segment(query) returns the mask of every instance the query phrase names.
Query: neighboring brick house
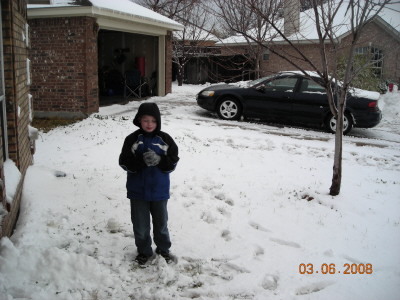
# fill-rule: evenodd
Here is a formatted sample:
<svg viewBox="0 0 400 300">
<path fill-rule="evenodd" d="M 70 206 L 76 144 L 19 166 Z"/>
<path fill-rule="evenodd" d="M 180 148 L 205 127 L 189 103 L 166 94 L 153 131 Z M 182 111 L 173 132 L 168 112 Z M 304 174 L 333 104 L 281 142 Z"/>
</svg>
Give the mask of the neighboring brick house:
<svg viewBox="0 0 400 300">
<path fill-rule="evenodd" d="M 400 82 L 400 37 L 399 32 L 395 33 L 377 21 L 367 25 L 356 47 L 356 53 L 363 53 L 361 51 L 376 52 L 376 59 L 380 61 L 375 67 L 379 75 L 384 80 Z M 294 68 L 291 64 L 271 52 L 267 52 L 267 59 L 262 61 L 261 68 L 265 74 L 275 73 L 284 70 L 293 70 Z M 315 43 L 305 43 L 296 45 L 300 51 L 322 70 L 319 48 Z M 296 55 L 289 45 L 283 44 L 274 46 L 279 51 L 284 51 L 295 57 Z M 338 55 L 346 55 L 346 45 L 348 44 L 349 36 L 345 35 L 340 43 L 343 48 Z M 299 60 L 298 63 L 301 67 L 307 68 L 307 64 Z M 330 45 L 326 45 L 329 60 Z"/>
<path fill-rule="evenodd" d="M 400 13 L 395 9 L 389 9 L 385 8 L 365 29 L 356 47 L 356 53 L 361 54 L 371 54 L 373 57 L 374 67 L 376 72 L 382 79 L 400 83 Z M 290 12 L 289 16 L 296 16 L 292 23 L 289 19 L 289 23 L 285 17 L 285 22 L 281 23 L 281 28 L 298 49 L 319 68 L 321 68 L 321 59 L 319 51 L 319 44 L 316 34 L 315 25 L 312 24 L 312 18 L 306 11 L 302 12 L 298 11 L 297 14 Z M 261 76 L 266 76 L 273 73 L 296 69 L 289 62 L 281 58 L 272 51 L 265 49 L 263 55 L 260 66 Z M 301 68 L 310 69 L 309 65 L 300 59 L 300 57 L 287 42 L 278 37 L 268 42 L 268 47 L 280 53 L 284 53 L 286 57 L 291 57 Z M 241 53 L 244 54 L 248 45 L 245 39 L 239 36 L 235 36 L 226 39 L 216 44 L 221 47 L 221 55 L 229 55 Z M 339 25 L 345 19 L 344 14 L 335 18 L 340 32 L 337 33 L 341 49 L 338 53 L 340 55 L 345 53 L 349 37 L 348 27 Z M 330 45 L 326 44 L 328 59 L 335 57 L 329 55 Z M 298 0 L 285 0 L 291 5 Z M 298 25 L 284 27 L 288 24 L 294 24 Z M 333 58 L 329 63 L 334 63 Z M 343 13 L 343 9 L 338 13 Z"/>
<path fill-rule="evenodd" d="M 30 126 L 31 118 L 31 97 L 29 93 L 30 76 L 28 55 L 29 41 L 29 29 L 27 23 L 27 9 L 25 0 L 1 0 L 0 61 L 0 116 L 1 122 L 0 141 L 1 145 L 0 156 L 0 171 L 1 175 L 0 186 L 0 236 L 11 236 L 18 216 L 24 178 L 27 169 L 32 162 L 34 143 L 29 135 L 32 130 Z"/>
<path fill-rule="evenodd" d="M 79 118 L 98 111 L 102 95 L 107 96 L 116 94 L 122 98 L 122 85 L 124 73 L 137 67 L 140 58 L 142 81 L 155 82 L 154 94 L 162 96 L 170 92 L 172 84 L 171 58 L 172 52 L 171 31 L 181 29 L 183 25 L 127 0 L 110 1 L 108 2 L 96 0 L 86 1 L 67 1 L 63 0 L 41 1 L 29 0 L 28 5 L 28 16 L 31 33 L 31 47 L 30 58 L 32 62 L 32 82 L 31 91 L 34 101 L 35 117 L 44 117 Z"/>
</svg>

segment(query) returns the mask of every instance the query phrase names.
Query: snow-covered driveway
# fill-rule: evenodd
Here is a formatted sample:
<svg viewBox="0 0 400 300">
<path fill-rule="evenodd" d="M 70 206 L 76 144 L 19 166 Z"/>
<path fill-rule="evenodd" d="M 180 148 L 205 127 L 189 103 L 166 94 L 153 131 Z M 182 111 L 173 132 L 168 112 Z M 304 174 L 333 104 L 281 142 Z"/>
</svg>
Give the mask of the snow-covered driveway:
<svg viewBox="0 0 400 300">
<path fill-rule="evenodd" d="M 383 104 L 392 109 L 380 126 L 370 131 L 384 139 L 365 139 L 360 129 L 355 137 L 344 137 L 343 180 L 341 194 L 335 198 L 328 195 L 332 175 L 334 136 L 323 132 L 289 127 L 280 128 L 264 124 L 220 121 L 197 106 L 194 97 L 200 86 L 174 86 L 174 92 L 166 97 L 150 99 L 158 104 L 162 113 L 162 129 L 173 136 L 179 147 L 181 159 L 175 172 L 171 174 L 172 196 L 169 202 L 170 230 L 173 245 L 172 251 L 177 257 L 177 264 L 168 265 L 157 256 L 147 269 L 138 269 L 132 261 L 136 254 L 130 219 L 130 209 L 125 190 L 125 173 L 117 164 L 124 137 L 135 129 L 132 120 L 141 101 L 101 108 L 101 112 L 73 125 L 42 133 L 37 145 L 34 165 L 29 169 L 25 182 L 21 215 L 16 231 L 11 239 L 3 238 L 0 245 L 0 299 L 72 299 L 299 299 L 400 299 L 400 160 L 398 108 L 393 97 Z"/>
</svg>

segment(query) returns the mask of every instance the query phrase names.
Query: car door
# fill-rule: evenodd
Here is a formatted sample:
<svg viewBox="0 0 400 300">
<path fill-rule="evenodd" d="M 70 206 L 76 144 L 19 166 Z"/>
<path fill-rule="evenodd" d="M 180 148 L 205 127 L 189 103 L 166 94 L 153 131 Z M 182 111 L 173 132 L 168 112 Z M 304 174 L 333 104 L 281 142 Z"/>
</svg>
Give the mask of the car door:
<svg viewBox="0 0 400 300">
<path fill-rule="evenodd" d="M 291 119 L 292 105 L 294 98 L 294 92 L 297 84 L 298 78 L 294 76 L 285 76 L 271 79 L 259 85 L 256 92 L 249 93 L 249 94 L 246 100 L 245 109 L 245 114 L 248 116 L 257 117 L 268 120 L 283 121 L 287 121 Z"/>
<path fill-rule="evenodd" d="M 314 124 L 323 122 L 324 117 L 329 108 L 326 92 L 325 88 L 315 81 L 307 78 L 302 78 L 299 83 L 298 88 L 294 96 L 293 107 L 293 121 L 300 123 L 307 124 Z"/>
</svg>

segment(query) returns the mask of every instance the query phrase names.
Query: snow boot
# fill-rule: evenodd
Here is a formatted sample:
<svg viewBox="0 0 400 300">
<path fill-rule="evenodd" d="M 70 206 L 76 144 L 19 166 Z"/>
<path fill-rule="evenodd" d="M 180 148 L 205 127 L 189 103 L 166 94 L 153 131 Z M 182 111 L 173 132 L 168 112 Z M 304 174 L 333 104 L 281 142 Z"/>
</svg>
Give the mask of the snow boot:
<svg viewBox="0 0 400 300">
<path fill-rule="evenodd" d="M 137 262 L 139 266 L 144 267 L 145 267 L 145 265 L 149 259 L 149 257 L 143 254 L 138 254 L 135 259 L 135 262 Z"/>
<path fill-rule="evenodd" d="M 167 252 L 162 251 L 157 248 L 156 251 L 156 253 L 162 256 L 165 260 L 167 264 L 170 264 L 172 262 L 172 258 L 170 254 Z"/>
</svg>

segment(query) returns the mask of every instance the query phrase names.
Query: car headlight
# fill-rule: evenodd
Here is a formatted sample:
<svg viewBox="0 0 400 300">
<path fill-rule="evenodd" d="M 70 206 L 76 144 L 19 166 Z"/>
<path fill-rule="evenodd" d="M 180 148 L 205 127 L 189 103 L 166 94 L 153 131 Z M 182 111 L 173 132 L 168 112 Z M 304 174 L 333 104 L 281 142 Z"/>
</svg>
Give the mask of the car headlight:
<svg viewBox="0 0 400 300">
<path fill-rule="evenodd" d="M 202 91 L 201 94 L 203 96 L 210 97 L 214 96 L 214 93 L 216 92 L 212 91 Z"/>
</svg>

